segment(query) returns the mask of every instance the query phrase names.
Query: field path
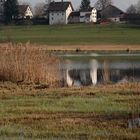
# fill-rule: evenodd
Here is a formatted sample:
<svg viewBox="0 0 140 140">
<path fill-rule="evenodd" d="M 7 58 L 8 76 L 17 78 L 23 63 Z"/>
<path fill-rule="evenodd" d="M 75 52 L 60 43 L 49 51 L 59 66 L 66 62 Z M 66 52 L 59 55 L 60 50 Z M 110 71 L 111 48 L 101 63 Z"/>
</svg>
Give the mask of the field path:
<svg viewBox="0 0 140 140">
<path fill-rule="evenodd" d="M 42 49 L 46 50 L 55 51 L 53 50 L 58 51 L 73 51 L 77 50 L 86 51 L 132 51 L 130 50 L 135 51 L 140 51 L 140 45 L 41 45 L 26 43 L 25 46 L 28 46 Z M 0 49 L 4 48 L 2 47 L 7 47 L 13 45 L 10 43 L 0 43 Z M 20 45 L 21 47 L 21 44 Z M 24 47 L 24 44 L 23 45 Z"/>
</svg>

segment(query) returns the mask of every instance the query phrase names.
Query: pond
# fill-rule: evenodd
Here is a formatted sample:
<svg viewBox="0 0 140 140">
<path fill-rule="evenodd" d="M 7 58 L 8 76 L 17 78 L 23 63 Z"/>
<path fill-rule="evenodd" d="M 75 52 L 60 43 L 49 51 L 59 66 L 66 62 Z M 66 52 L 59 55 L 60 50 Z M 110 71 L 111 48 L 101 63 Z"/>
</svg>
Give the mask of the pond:
<svg viewBox="0 0 140 140">
<path fill-rule="evenodd" d="M 87 53 L 80 53 L 76 54 L 59 54 L 57 55 L 61 58 L 61 62 L 60 67 L 61 71 L 62 79 L 65 85 L 69 86 L 85 86 L 101 84 L 106 83 L 121 83 L 136 82 L 140 82 L 140 54 L 131 54 L 127 53 L 121 54 L 107 54 Z"/>
</svg>

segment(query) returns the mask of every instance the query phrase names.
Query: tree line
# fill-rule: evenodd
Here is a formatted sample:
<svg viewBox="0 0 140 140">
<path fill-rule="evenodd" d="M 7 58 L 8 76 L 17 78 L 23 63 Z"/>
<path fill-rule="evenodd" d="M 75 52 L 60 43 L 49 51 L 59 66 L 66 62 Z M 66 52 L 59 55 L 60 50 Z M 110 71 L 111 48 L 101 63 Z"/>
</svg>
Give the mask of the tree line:
<svg viewBox="0 0 140 140">
<path fill-rule="evenodd" d="M 140 14 L 140 0 L 139 0 L 136 5 L 133 4 L 129 6 L 127 10 L 125 11 L 129 14 Z"/>
</svg>

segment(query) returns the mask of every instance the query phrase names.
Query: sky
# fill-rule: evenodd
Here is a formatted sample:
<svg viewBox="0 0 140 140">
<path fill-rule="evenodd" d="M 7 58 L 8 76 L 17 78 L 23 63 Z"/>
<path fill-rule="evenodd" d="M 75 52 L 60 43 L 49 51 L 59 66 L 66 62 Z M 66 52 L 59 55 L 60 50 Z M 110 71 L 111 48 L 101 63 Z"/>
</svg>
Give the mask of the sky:
<svg viewBox="0 0 140 140">
<path fill-rule="evenodd" d="M 113 1 L 113 5 L 117 6 L 118 8 L 124 11 L 132 4 L 136 4 L 139 0 L 111 0 Z M 19 1 L 26 2 L 27 2 L 31 4 L 33 8 L 37 3 L 44 2 L 46 1 L 44 0 L 21 0 Z M 81 2 L 81 0 L 63 0 L 66 1 L 71 1 L 73 5 L 73 6 L 76 10 L 79 6 Z M 91 6 L 94 6 L 94 3 L 98 0 L 91 0 Z M 54 0 L 57 1 L 62 1 L 60 0 Z"/>
</svg>

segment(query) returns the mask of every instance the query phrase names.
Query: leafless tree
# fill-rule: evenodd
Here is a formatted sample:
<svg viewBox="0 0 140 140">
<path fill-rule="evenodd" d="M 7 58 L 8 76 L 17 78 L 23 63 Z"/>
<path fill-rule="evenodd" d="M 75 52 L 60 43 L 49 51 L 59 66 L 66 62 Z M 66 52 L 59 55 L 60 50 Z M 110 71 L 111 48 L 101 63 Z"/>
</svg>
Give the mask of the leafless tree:
<svg viewBox="0 0 140 140">
<path fill-rule="evenodd" d="M 128 14 L 133 14 L 137 13 L 137 11 L 136 6 L 132 4 L 133 5 L 130 5 L 126 11 Z"/>
<path fill-rule="evenodd" d="M 45 9 L 45 3 L 41 2 L 39 3 L 37 3 L 34 8 L 35 16 L 38 17 L 42 17 L 44 15 Z"/>
<path fill-rule="evenodd" d="M 52 1 L 53 0 L 46 0 L 45 5 L 45 16 L 48 17 L 48 8 L 50 4 Z"/>
<path fill-rule="evenodd" d="M 140 0 L 139 0 L 136 6 L 137 12 L 138 13 L 140 14 Z"/>
<path fill-rule="evenodd" d="M 112 0 L 99 0 L 95 3 L 95 7 L 99 10 L 104 10 L 107 6 L 112 4 Z"/>
</svg>

